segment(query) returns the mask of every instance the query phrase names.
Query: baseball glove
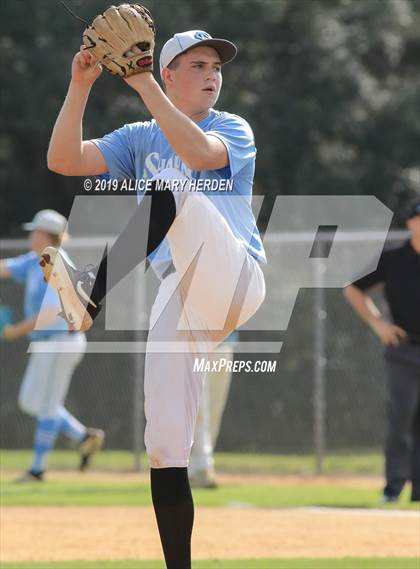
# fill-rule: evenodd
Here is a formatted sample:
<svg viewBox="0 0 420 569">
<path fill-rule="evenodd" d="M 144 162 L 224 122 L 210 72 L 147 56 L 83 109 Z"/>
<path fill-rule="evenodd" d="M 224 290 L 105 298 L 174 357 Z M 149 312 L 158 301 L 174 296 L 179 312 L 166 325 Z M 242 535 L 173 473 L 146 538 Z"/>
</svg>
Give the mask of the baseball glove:
<svg viewBox="0 0 420 569">
<path fill-rule="evenodd" d="M 153 53 L 155 42 L 155 26 L 150 12 L 142 6 L 135 4 L 122 4 L 116 7 L 111 5 L 102 15 L 97 16 L 90 26 L 86 28 L 83 34 L 83 43 L 95 56 L 104 68 L 112 74 L 127 77 L 138 73 L 151 72 L 153 68 Z"/>
<path fill-rule="evenodd" d="M 3 336 L 4 328 L 12 323 L 13 319 L 13 315 L 12 311 L 10 307 L 6 305 L 0 304 L 0 340 Z"/>
</svg>

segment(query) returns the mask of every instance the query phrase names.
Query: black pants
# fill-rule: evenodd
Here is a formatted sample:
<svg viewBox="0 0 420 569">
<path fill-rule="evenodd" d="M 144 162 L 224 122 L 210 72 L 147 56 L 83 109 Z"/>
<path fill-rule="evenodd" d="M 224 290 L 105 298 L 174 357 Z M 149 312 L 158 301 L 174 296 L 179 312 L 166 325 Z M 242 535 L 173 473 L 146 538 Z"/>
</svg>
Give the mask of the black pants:
<svg viewBox="0 0 420 569">
<path fill-rule="evenodd" d="M 412 480 L 412 499 L 420 500 L 420 345 L 403 344 L 397 347 L 387 347 L 385 353 L 386 373 L 388 389 L 387 418 L 387 430 L 385 456 L 386 460 L 385 470 L 386 478 L 386 486 L 384 491 L 385 495 L 398 496 L 402 490 L 406 481 Z"/>
</svg>

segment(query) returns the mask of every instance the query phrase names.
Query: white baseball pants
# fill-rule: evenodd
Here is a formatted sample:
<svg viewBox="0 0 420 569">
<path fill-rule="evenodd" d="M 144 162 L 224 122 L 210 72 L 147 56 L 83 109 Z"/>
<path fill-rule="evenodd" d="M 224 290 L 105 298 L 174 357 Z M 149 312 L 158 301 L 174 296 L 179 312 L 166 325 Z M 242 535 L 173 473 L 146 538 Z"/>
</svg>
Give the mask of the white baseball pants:
<svg viewBox="0 0 420 569">
<path fill-rule="evenodd" d="M 21 385 L 18 400 L 20 408 L 26 413 L 39 418 L 48 418 L 55 417 L 66 398 L 70 385 L 71 379 L 75 369 L 82 359 L 86 349 L 86 338 L 82 333 L 71 334 L 63 333 L 52 338 L 49 342 L 57 347 L 57 352 L 47 353 L 32 353 L 29 359 Z M 60 353 L 60 343 L 63 341 L 74 343 L 74 353 Z"/>
<path fill-rule="evenodd" d="M 170 245 L 175 272 L 162 280 L 151 314 L 145 365 L 145 413 L 146 417 L 145 444 L 151 467 L 155 468 L 176 467 L 187 467 L 193 439 L 193 435 L 202 391 L 205 372 L 194 370 L 194 360 L 210 353 L 235 329 L 246 322 L 258 309 L 265 297 L 265 283 L 263 273 L 257 260 L 248 253 L 245 244 L 234 236 L 228 224 L 211 201 L 202 193 L 174 191 L 177 213 L 167 236 Z M 180 179 L 185 177 L 175 169 L 161 171 L 157 178 L 168 179 Z"/>
</svg>

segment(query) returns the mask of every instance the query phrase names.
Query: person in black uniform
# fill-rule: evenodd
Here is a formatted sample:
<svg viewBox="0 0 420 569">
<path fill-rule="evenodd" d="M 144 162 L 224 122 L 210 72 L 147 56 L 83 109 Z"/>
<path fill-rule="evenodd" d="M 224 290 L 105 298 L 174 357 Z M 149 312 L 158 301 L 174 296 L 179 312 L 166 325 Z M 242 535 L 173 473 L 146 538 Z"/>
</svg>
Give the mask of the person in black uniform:
<svg viewBox="0 0 420 569">
<path fill-rule="evenodd" d="M 410 238 L 400 247 L 383 252 L 375 271 L 353 283 L 344 290 L 344 295 L 361 318 L 366 322 L 385 344 L 385 364 L 388 392 L 387 419 L 387 430 L 385 454 L 385 467 L 386 485 L 383 492 L 384 502 L 396 502 L 406 482 L 411 480 L 412 484 L 411 501 L 420 501 L 420 198 L 411 207 L 407 216 L 406 224 L 410 233 Z M 384 294 L 390 310 L 392 322 L 388 322 L 382 315 L 367 292 L 372 287 L 379 284 L 384 284 Z"/>
</svg>

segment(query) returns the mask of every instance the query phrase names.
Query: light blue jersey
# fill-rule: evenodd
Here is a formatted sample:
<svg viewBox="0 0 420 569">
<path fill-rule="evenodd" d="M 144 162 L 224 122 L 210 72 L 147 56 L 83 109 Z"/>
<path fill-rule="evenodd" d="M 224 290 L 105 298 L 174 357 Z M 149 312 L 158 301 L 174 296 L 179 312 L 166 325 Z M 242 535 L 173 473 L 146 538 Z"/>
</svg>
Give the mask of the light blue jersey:
<svg viewBox="0 0 420 569">
<path fill-rule="evenodd" d="M 196 124 L 204 131 L 220 139 L 226 146 L 229 158 L 229 166 L 218 170 L 193 171 L 187 167 L 175 153 L 155 120 L 128 124 L 100 139 L 93 140 L 103 155 L 106 162 L 110 178 L 119 180 L 130 179 L 150 179 L 161 171 L 167 168 L 176 168 L 191 180 L 232 180 L 231 189 L 222 191 L 201 190 L 212 202 L 228 223 L 234 235 L 246 245 L 250 254 L 262 263 L 266 263 L 265 253 L 252 210 L 251 203 L 256 151 L 253 133 L 248 123 L 237 115 L 210 109 L 208 116 Z M 166 238 L 149 258 L 155 271 L 161 276 L 172 260 L 168 242 Z"/>
<path fill-rule="evenodd" d="M 57 308 L 58 313 L 61 309 L 58 297 L 54 290 L 44 281 L 42 271 L 39 265 L 39 260 L 35 252 L 30 252 L 23 255 L 5 260 L 5 264 L 14 280 L 24 285 L 25 289 L 24 296 L 24 313 L 25 319 L 30 319 L 37 315 L 41 308 Z M 58 317 L 49 325 L 48 330 L 34 330 L 29 335 L 30 339 L 35 340 L 44 339 L 68 331 L 66 322 L 62 318 Z"/>
</svg>

